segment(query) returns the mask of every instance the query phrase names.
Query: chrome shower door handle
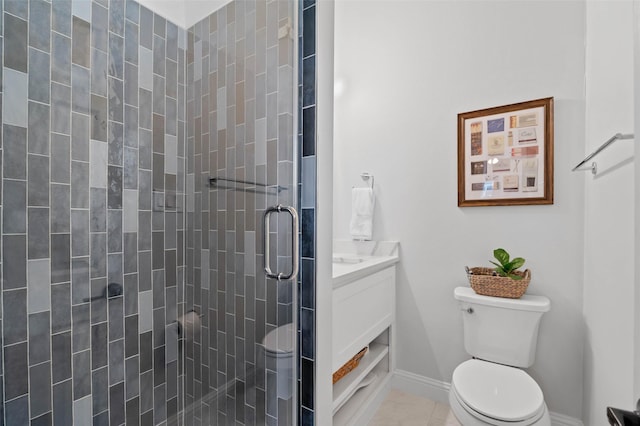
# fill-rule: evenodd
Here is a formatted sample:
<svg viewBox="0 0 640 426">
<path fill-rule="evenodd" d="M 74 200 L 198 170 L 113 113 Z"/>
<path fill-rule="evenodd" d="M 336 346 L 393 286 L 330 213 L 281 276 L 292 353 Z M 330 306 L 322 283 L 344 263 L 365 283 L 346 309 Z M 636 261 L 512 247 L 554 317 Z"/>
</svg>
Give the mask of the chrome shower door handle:
<svg viewBox="0 0 640 426">
<path fill-rule="evenodd" d="M 291 206 L 276 205 L 268 208 L 267 209 L 264 214 L 264 269 L 267 277 L 278 280 L 288 280 L 295 279 L 298 273 L 299 265 L 299 251 L 298 234 L 299 228 L 297 211 Z M 290 274 L 285 274 L 282 272 L 274 273 L 270 267 L 270 253 L 269 248 L 270 244 L 270 217 L 272 213 L 279 213 L 284 211 L 289 214 L 292 220 L 292 236 L 291 240 L 292 248 L 292 268 Z"/>
</svg>

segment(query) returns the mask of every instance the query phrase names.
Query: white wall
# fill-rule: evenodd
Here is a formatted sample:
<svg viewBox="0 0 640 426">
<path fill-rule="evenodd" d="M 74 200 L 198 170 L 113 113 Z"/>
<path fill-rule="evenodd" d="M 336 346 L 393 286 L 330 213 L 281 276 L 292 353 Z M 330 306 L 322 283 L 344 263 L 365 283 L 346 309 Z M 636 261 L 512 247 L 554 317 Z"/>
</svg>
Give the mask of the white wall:
<svg viewBox="0 0 640 426">
<path fill-rule="evenodd" d="M 209 15 L 232 0 L 136 0 L 141 4 L 153 11 L 183 28 L 188 28 Z"/>
<path fill-rule="evenodd" d="M 344 93 L 335 99 L 334 170 L 334 212 L 334 237 L 347 239 L 351 185 L 360 185 L 359 172 L 368 171 L 375 175 L 377 199 L 374 239 L 398 239 L 401 243 L 401 262 L 398 273 L 398 368 L 434 379 L 450 382 L 453 369 L 468 356 L 463 349 L 461 316 L 453 299 L 453 288 L 466 284 L 464 265 L 487 265 L 493 249 L 500 245 L 525 258 L 534 275 L 529 292 L 548 295 L 553 309 L 542 319 L 536 365 L 530 370 L 543 389 L 550 410 L 579 419 L 582 411 L 583 339 L 582 303 L 584 228 L 584 176 L 569 171 L 584 155 L 584 66 L 585 2 L 399 1 L 366 2 L 342 1 L 336 2 L 336 79 L 344 83 Z M 544 97 L 555 96 L 555 205 L 547 206 L 457 208 L 456 125 L 457 113 Z"/>
<path fill-rule="evenodd" d="M 315 425 L 332 425 L 332 405 L 333 401 L 332 380 L 332 285 L 323 285 L 331 282 L 332 263 L 332 216 L 333 206 L 332 185 L 334 176 L 333 171 L 333 122 L 334 46 L 334 0 L 323 0 L 318 2 L 316 7 L 317 27 L 317 48 L 316 52 L 317 74 L 317 128 L 316 151 L 317 169 L 316 230 L 318 230 L 316 237 L 316 299 L 316 341 L 320 343 L 316 345 L 315 382 L 316 387 L 315 402 Z"/>
<path fill-rule="evenodd" d="M 634 231 L 634 188 L 633 141 L 618 141 L 596 158 L 599 172 L 595 178 L 589 173 L 585 173 L 585 252 L 584 315 L 586 327 L 584 363 L 584 422 L 588 425 L 604 424 L 606 406 L 614 406 L 629 409 L 635 406 L 633 386 L 634 355 Z M 633 83 L 634 68 L 633 45 L 633 3 L 629 1 L 587 2 L 586 63 L 586 142 L 585 153 L 591 152 L 615 133 L 633 133 L 634 118 Z"/>
</svg>

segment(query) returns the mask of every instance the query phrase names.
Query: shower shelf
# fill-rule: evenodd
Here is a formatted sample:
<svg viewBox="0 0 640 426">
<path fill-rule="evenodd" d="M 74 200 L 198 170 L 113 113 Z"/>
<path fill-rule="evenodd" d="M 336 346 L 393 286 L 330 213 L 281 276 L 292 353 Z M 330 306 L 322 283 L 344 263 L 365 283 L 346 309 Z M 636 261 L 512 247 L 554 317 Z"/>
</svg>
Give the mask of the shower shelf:
<svg viewBox="0 0 640 426">
<path fill-rule="evenodd" d="M 222 177 L 210 177 L 209 180 L 210 185 L 215 188 L 237 190 L 248 192 L 267 193 L 280 193 L 288 188 L 278 185 L 272 185 L 237 179 Z M 219 182 L 229 182 L 227 183 L 221 183 Z M 242 185 L 244 186 L 237 186 Z"/>
</svg>

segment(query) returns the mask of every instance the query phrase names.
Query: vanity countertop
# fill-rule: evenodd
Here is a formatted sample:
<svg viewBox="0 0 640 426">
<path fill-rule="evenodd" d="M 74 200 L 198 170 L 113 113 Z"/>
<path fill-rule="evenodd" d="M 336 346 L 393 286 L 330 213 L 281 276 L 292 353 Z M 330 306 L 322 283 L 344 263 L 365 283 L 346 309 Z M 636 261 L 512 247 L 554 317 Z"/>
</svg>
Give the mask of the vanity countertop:
<svg viewBox="0 0 640 426">
<path fill-rule="evenodd" d="M 333 287 L 337 288 L 361 278 L 379 271 L 398 262 L 399 260 L 399 243 L 395 241 L 359 241 L 335 240 L 333 247 Z"/>
</svg>

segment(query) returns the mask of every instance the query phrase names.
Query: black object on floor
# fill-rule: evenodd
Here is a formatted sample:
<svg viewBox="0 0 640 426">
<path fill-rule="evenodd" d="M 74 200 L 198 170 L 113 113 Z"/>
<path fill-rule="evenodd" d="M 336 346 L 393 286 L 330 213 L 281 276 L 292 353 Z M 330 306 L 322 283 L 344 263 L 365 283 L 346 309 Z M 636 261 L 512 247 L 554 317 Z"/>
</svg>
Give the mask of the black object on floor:
<svg viewBox="0 0 640 426">
<path fill-rule="evenodd" d="M 615 426 L 640 426 L 640 416 L 638 412 L 629 411 L 623 410 L 617 408 L 607 407 L 607 417 L 610 425 Z"/>
</svg>

